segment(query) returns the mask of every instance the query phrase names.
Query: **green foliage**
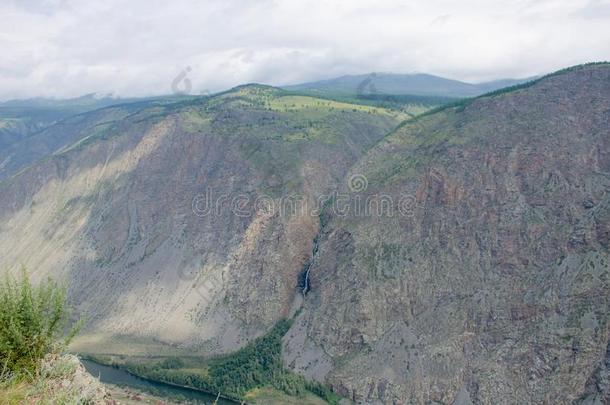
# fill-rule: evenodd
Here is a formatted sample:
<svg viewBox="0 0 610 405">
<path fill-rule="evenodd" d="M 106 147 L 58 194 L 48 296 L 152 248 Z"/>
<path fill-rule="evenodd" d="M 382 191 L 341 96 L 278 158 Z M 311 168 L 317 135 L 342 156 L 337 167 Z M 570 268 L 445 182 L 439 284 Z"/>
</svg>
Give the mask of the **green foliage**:
<svg viewBox="0 0 610 405">
<path fill-rule="evenodd" d="M 388 94 L 380 93 L 378 94 L 368 94 L 358 95 L 357 99 L 377 102 L 378 106 L 389 108 L 395 108 L 398 106 L 413 104 L 417 104 L 425 106 L 432 107 L 457 101 L 455 97 L 431 96 L 404 94 Z"/>
<path fill-rule="evenodd" d="M 327 386 L 318 382 L 305 380 L 303 377 L 299 376 L 299 377 L 304 383 L 306 389 L 331 404 L 338 404 L 341 399 L 339 395 L 335 393 Z"/>
<path fill-rule="evenodd" d="M 267 386 L 271 386 L 289 395 L 301 397 L 309 391 L 332 403 L 337 403 L 339 397 L 321 383 L 307 381 L 302 377 L 284 368 L 282 361 L 282 338 L 291 326 L 292 320 L 281 320 L 266 334 L 256 339 L 248 345 L 232 354 L 218 357 L 212 360 L 203 368 L 188 368 L 180 359 L 170 358 L 154 364 L 127 364 L 126 368 L 134 374 L 155 380 L 182 386 L 192 387 L 213 393 L 221 393 L 225 396 L 240 399 L 250 390 Z"/>
<path fill-rule="evenodd" d="M 165 369 L 176 369 L 183 368 L 184 366 L 184 362 L 182 359 L 175 357 L 169 357 L 163 361 L 160 366 Z"/>
<path fill-rule="evenodd" d="M 267 385 L 283 378 L 284 370 L 281 357 L 282 345 L 281 339 L 291 325 L 291 321 L 281 320 L 273 327 L 271 331 L 233 354 L 216 359 L 211 364 L 209 370 L 210 378 L 217 387 L 224 387 L 225 391 L 240 396 L 250 389 L 255 387 Z"/>
<path fill-rule="evenodd" d="M 76 324 L 64 340 L 60 339 L 68 320 L 65 289 L 49 279 L 34 287 L 30 282 L 24 269 L 20 279 L 16 280 L 7 275 L 0 285 L 0 377 L 31 374 L 46 354 L 60 350 L 67 345 L 77 332 L 80 323 Z"/>
</svg>

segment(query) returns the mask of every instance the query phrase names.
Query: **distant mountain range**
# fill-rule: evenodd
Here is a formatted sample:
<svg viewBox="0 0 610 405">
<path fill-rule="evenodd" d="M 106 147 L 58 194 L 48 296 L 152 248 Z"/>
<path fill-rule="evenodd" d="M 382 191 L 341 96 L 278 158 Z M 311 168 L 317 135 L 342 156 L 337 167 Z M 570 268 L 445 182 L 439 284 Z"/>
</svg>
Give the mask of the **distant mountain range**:
<svg viewBox="0 0 610 405">
<path fill-rule="evenodd" d="M 335 78 L 292 85 L 281 86 L 281 88 L 292 91 L 311 93 L 328 96 L 353 97 L 359 95 L 404 95 L 457 98 L 473 97 L 484 93 L 534 80 L 536 77 L 520 79 L 505 79 L 474 84 L 423 73 L 407 74 L 383 73 L 371 73 L 359 75 L 346 75 Z M 133 98 L 124 98 L 91 93 L 76 98 L 60 99 L 39 97 L 26 99 L 17 99 L 0 102 L 0 118 L 4 117 L 10 110 L 19 111 L 24 109 L 37 110 L 62 110 L 69 114 L 79 113 L 118 104 L 155 100 L 178 101 L 182 99 L 190 99 L 197 96 L 188 96 L 170 95 Z"/>
<path fill-rule="evenodd" d="M 116 111 L 131 111 L 148 106 L 161 105 L 195 98 L 190 96 L 169 96 L 138 98 L 119 98 L 90 94 L 81 97 L 69 99 L 60 99 L 38 98 L 19 100 L 12 100 L 0 103 L 0 180 L 34 161 L 54 152 L 68 143 L 86 135 L 75 130 L 77 123 L 89 120 L 93 117 L 100 117 L 100 123 L 106 122 L 102 118 L 107 116 L 114 117 L 122 116 Z M 93 114 L 86 116 L 81 115 L 89 112 Z M 117 105 L 117 109 L 109 108 Z"/>
<path fill-rule="evenodd" d="M 168 95 L 141 97 L 117 97 L 110 95 L 102 95 L 94 93 L 90 93 L 79 97 L 62 99 L 60 98 L 50 98 L 40 97 L 24 99 L 14 99 L 0 102 L 0 111 L 11 108 L 48 109 L 57 109 L 61 108 L 70 109 L 74 111 L 84 112 L 113 105 L 144 101 L 171 102 L 191 99 L 198 96 L 180 95 Z"/>
<path fill-rule="evenodd" d="M 110 115 L 111 121 L 127 112 L 157 105 L 165 105 L 182 101 L 192 101 L 202 96 L 172 95 L 136 98 L 122 98 L 91 93 L 80 97 L 68 99 L 39 98 L 19 99 L 0 102 L 0 180 L 13 174 L 34 161 L 57 151 L 67 144 L 85 135 L 75 129 L 82 120 L 87 121 L 94 117 L 100 117 L 102 123 Z M 406 74 L 373 73 L 365 75 L 343 76 L 337 78 L 283 87 L 289 92 L 355 103 L 373 105 L 386 108 L 399 109 L 410 115 L 416 115 L 427 110 L 460 98 L 475 96 L 504 87 L 521 83 L 528 80 L 509 79 L 477 84 L 471 84 L 427 74 Z M 88 116 L 77 117 L 81 114 L 98 111 Z M 111 110 L 102 110 L 113 106 L 121 108 Z"/>
<path fill-rule="evenodd" d="M 99 97 L 92 94 L 72 99 L 58 99 L 38 98 L 19 100 L 11 100 L 0 103 L 0 154 L 16 142 L 21 140 L 25 137 L 68 117 L 81 113 L 101 108 L 118 103 L 124 103 L 125 99 L 120 99 L 108 97 Z"/>
<path fill-rule="evenodd" d="M 506 79 L 473 84 L 423 73 L 409 74 L 379 73 L 371 73 L 360 75 L 347 75 L 336 78 L 287 86 L 283 87 L 288 90 L 306 92 L 313 95 L 326 96 L 335 96 L 352 97 L 360 95 L 382 94 L 391 95 L 410 95 L 455 98 L 460 98 L 476 96 L 505 87 L 521 84 L 535 78 L 515 79 Z"/>
</svg>

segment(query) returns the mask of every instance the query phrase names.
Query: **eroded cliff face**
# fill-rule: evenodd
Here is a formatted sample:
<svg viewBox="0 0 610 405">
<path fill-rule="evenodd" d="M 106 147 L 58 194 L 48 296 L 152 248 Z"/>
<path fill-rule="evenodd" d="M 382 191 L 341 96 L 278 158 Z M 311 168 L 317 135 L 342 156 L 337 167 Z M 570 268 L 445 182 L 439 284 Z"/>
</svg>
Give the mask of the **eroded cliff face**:
<svg viewBox="0 0 610 405">
<path fill-rule="evenodd" d="M 287 95 L 276 89 L 259 86 L 245 86 L 213 98 L 167 106 L 156 106 L 136 111 L 8 180 L 0 185 L 0 268 L 14 269 L 22 265 L 39 277 L 50 275 L 68 280 L 71 298 L 88 321 L 85 333 L 100 347 L 109 335 L 142 338 L 199 349 L 208 354 L 231 351 L 288 315 L 297 290 L 298 276 L 310 254 L 312 241 L 318 230 L 318 217 L 300 210 L 279 209 L 283 196 L 291 195 L 310 201 L 334 189 L 352 163 L 403 119 L 404 115 L 386 110 Z"/>
<path fill-rule="evenodd" d="M 333 385 L 341 394 L 361 402 L 466 404 L 473 403 L 570 403 L 575 400 L 608 402 L 607 346 L 609 341 L 610 257 L 610 69 L 607 64 L 580 68 L 544 79 L 530 87 L 473 101 L 408 123 L 382 141 L 353 167 L 348 175 L 366 175 L 369 188 L 349 198 L 388 198 L 395 204 L 392 213 L 333 215 L 321 231 L 319 251 L 310 273 L 312 289 L 306 297 L 303 310 L 285 339 L 285 363 L 296 371 Z"/>
</svg>

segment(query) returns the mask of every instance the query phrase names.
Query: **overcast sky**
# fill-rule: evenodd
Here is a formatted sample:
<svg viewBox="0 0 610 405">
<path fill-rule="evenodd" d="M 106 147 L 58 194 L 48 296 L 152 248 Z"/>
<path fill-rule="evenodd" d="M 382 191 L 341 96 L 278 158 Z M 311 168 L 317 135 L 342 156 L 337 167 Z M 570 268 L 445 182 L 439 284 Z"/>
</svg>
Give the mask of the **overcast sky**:
<svg viewBox="0 0 610 405">
<path fill-rule="evenodd" d="M 0 99 L 31 97 L 72 97 L 94 92 L 126 96 L 137 96 L 171 93 L 171 83 L 187 66 L 193 93 L 222 90 L 241 83 L 256 82 L 279 85 L 374 71 L 403 73 L 424 72 L 467 81 L 481 81 L 509 77 L 525 77 L 584 62 L 610 59 L 610 0 L 418 0 L 334 1 L 162 0 L 101 1 L 51 0 L 1 0 L 0 9 Z"/>
</svg>

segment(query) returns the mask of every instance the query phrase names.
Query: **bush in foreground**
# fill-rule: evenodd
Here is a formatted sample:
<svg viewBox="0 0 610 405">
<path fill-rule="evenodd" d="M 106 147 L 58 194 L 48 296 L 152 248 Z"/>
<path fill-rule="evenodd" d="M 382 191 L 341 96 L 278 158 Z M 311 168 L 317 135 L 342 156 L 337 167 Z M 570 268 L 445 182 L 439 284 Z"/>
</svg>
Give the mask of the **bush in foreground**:
<svg viewBox="0 0 610 405">
<path fill-rule="evenodd" d="M 35 286 L 31 283 L 24 269 L 19 279 L 6 275 L 0 284 L 0 379 L 13 379 L 20 376 L 32 376 L 36 371 L 42 360 L 47 354 L 59 351 L 68 344 L 78 330 L 79 323 L 72 327 L 66 338 L 62 339 L 62 335 L 66 330 L 69 316 L 66 305 L 66 289 L 50 279 L 44 281 Z"/>
</svg>

